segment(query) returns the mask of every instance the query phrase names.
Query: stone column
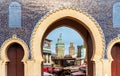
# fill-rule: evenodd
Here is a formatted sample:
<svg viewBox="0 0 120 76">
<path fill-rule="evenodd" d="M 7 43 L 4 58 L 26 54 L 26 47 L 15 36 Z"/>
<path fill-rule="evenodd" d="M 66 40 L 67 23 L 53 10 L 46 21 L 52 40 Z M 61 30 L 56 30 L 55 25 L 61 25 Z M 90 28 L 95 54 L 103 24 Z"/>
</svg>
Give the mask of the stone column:
<svg viewBox="0 0 120 76">
<path fill-rule="evenodd" d="M 50 63 L 50 55 L 48 53 L 48 63 Z"/>
<path fill-rule="evenodd" d="M 29 76 L 42 76 L 42 67 L 41 63 L 42 61 L 35 60 L 34 64 L 30 66 L 32 67 L 31 70 L 32 74 L 31 72 L 32 75 L 29 74 Z M 32 69 L 33 67 L 33 71 Z"/>
<path fill-rule="evenodd" d="M 46 63 L 48 63 L 48 58 L 49 60 L 48 56 L 49 57 L 47 53 L 46 58 Z"/>
<path fill-rule="evenodd" d="M 7 65 L 6 67 L 7 63 L 6 62 L 0 61 L 0 76 L 7 76 Z"/>
<path fill-rule="evenodd" d="M 46 63 L 46 55 L 44 55 L 45 60 L 44 63 Z"/>
<path fill-rule="evenodd" d="M 27 76 L 34 76 L 34 62 L 36 61 L 30 60 L 27 61 L 27 66 L 25 67 L 27 74 Z"/>
<path fill-rule="evenodd" d="M 51 65 L 52 64 L 51 55 L 49 55 L 49 59 Z"/>
<path fill-rule="evenodd" d="M 0 76 L 2 76 L 2 61 L 0 61 Z"/>
<path fill-rule="evenodd" d="M 103 62 L 103 76 L 111 76 L 111 65 L 112 61 L 107 59 L 102 60 Z"/>
<path fill-rule="evenodd" d="M 93 69 L 94 75 L 95 76 L 104 76 L 103 73 L 102 69 L 103 71 L 103 66 L 102 61 L 101 61 L 97 59 L 96 58 L 95 63 L 93 66 L 94 66 L 94 71 Z"/>
</svg>

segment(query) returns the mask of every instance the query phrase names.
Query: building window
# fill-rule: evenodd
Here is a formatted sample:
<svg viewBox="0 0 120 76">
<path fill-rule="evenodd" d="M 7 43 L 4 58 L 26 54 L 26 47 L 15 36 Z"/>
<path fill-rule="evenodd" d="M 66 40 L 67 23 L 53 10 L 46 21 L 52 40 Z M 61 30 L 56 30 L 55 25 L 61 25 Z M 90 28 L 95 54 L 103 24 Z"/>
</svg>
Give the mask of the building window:
<svg viewBox="0 0 120 76">
<path fill-rule="evenodd" d="M 120 27 L 120 2 L 118 2 L 114 4 L 113 7 L 113 27 Z"/>
<path fill-rule="evenodd" d="M 9 6 L 9 27 L 21 27 L 21 5 L 17 2 L 11 2 Z"/>
</svg>

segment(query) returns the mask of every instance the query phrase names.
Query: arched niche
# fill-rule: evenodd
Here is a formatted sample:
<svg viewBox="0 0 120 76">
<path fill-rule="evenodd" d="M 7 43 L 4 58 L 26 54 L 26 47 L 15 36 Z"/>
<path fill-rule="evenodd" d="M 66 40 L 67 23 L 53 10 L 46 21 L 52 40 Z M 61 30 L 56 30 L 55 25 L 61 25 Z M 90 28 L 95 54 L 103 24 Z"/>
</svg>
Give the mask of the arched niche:
<svg viewBox="0 0 120 76">
<path fill-rule="evenodd" d="M 29 49 L 26 43 L 22 40 L 16 37 L 18 36 L 14 35 L 13 36 L 13 37 L 7 40 L 2 44 L 1 49 L 1 60 L 3 60 L 5 62 L 9 61 L 9 60 L 6 53 L 8 46 L 13 43 L 17 43 L 21 45 L 23 47 L 24 51 L 24 56 L 22 60 L 24 63 L 27 59 L 28 60 L 29 53 Z"/>
<path fill-rule="evenodd" d="M 16 37 L 18 36 L 14 35 L 13 34 L 12 38 L 10 38 L 3 43 L 1 47 L 1 54 L 0 67 L 0 75 L 3 76 L 7 76 L 7 63 L 10 61 L 7 55 L 7 52 L 10 45 L 11 47 L 11 44 L 15 44 L 16 43 L 20 45 L 23 49 L 24 51 L 23 50 L 24 54 L 24 55 L 21 61 L 23 62 L 24 66 L 24 76 L 27 76 L 28 68 L 27 70 L 28 59 L 29 53 L 29 49 L 26 43 L 22 40 Z"/>
<path fill-rule="evenodd" d="M 8 14 L 9 18 L 9 27 L 13 28 L 16 27 L 21 27 L 21 4 L 17 2 L 11 2 L 9 6 L 9 16 Z"/>
<path fill-rule="evenodd" d="M 120 60 L 119 57 L 120 48 L 119 50 L 120 46 L 120 37 L 117 37 L 115 38 L 109 42 L 109 43 L 107 47 L 107 53 L 109 64 L 110 62 L 109 66 L 110 70 L 109 68 L 110 75 L 108 76 L 115 76 L 119 74 L 120 74 L 120 73 L 116 71 L 120 69 L 118 69 L 119 67 L 119 65 L 117 66 L 115 65 L 119 64 Z M 116 66 L 116 67 L 115 68 L 115 66 Z M 115 69 L 116 69 L 116 70 L 115 71 Z"/>
</svg>

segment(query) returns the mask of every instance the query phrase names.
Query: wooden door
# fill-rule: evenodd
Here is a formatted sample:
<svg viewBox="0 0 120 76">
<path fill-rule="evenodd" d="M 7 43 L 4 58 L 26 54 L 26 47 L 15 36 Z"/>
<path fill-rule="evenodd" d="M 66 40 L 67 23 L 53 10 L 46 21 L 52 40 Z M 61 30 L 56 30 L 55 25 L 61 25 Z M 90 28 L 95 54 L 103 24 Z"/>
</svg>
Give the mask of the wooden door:
<svg viewBox="0 0 120 76">
<path fill-rule="evenodd" d="M 111 51 L 113 59 L 112 66 L 112 76 L 120 76 L 120 44 L 116 43 L 118 44 L 116 44 L 113 46 Z"/>
<path fill-rule="evenodd" d="M 7 51 L 7 55 L 10 61 L 9 63 L 8 61 L 7 68 L 7 76 L 24 76 L 24 67 L 23 62 L 20 61 L 23 59 L 24 53 L 22 46 L 16 43 L 15 43 L 11 45 L 10 46 Z"/>
</svg>

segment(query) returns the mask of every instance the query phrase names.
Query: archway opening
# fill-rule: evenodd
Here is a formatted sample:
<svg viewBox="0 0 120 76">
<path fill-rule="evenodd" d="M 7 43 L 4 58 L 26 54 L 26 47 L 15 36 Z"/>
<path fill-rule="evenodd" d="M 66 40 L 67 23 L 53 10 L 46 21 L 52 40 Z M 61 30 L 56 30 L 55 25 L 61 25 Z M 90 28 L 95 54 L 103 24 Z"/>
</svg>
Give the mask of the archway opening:
<svg viewBox="0 0 120 76">
<path fill-rule="evenodd" d="M 113 76 L 120 76 L 120 72 L 119 74 L 120 68 L 119 69 L 120 65 L 120 43 L 115 43 L 117 44 L 114 44 L 111 50 L 111 54 L 113 59 L 111 69 L 112 67 L 112 73 L 111 71 L 112 75 Z"/>
<path fill-rule="evenodd" d="M 43 46 L 44 45 L 44 41 L 49 34 L 49 33 L 55 29 L 60 27 L 65 26 L 74 30 L 78 33 L 80 34 L 78 35 L 81 35 L 84 41 L 84 45 L 86 48 L 86 61 L 85 59 L 87 66 L 86 75 L 93 76 L 93 71 L 94 73 L 93 68 L 93 64 L 94 64 L 92 60 L 91 62 L 91 60 L 93 53 L 93 43 L 90 32 L 89 32 L 88 28 L 87 28 L 83 26 L 85 24 L 77 22 L 77 20 L 69 17 L 65 17 L 65 18 L 60 19 L 56 21 L 49 26 L 44 34 L 43 38 L 42 42 L 43 40 L 42 44 Z M 46 58 L 44 56 L 43 54 L 43 58 Z M 42 46 L 40 47 L 42 48 L 44 47 Z M 45 49 L 41 49 L 43 50 Z M 62 68 L 64 68 L 63 66 Z M 76 58 L 75 59 L 76 61 Z"/>
<path fill-rule="evenodd" d="M 24 76 L 24 65 L 22 61 L 24 55 L 24 51 L 22 46 L 20 44 L 16 43 L 12 43 L 12 44 L 8 46 L 7 52 L 7 56 L 9 60 L 9 62 L 7 62 L 7 76 Z"/>
</svg>

